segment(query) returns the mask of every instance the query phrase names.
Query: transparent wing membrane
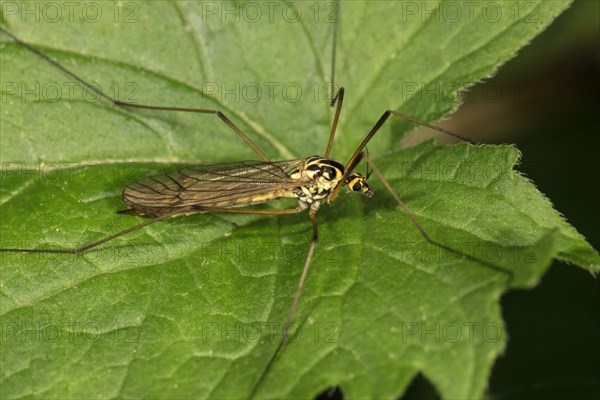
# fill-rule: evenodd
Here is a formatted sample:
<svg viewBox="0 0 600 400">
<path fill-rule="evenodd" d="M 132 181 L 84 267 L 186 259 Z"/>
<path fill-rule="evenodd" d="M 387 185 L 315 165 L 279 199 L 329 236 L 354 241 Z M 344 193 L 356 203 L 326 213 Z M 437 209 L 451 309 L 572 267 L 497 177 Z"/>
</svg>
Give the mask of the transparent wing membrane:
<svg viewBox="0 0 600 400">
<path fill-rule="evenodd" d="M 237 207 L 262 203 L 284 197 L 291 197 L 291 190 L 305 183 L 298 179 L 293 179 L 290 175 L 305 163 L 306 158 L 274 162 L 252 161 L 212 164 L 187 167 L 174 172 L 144 178 L 127 186 L 123 193 L 123 199 L 131 208 L 143 210 L 149 215 L 161 214 L 165 209 L 188 209 L 193 206 L 210 207 Z"/>
</svg>

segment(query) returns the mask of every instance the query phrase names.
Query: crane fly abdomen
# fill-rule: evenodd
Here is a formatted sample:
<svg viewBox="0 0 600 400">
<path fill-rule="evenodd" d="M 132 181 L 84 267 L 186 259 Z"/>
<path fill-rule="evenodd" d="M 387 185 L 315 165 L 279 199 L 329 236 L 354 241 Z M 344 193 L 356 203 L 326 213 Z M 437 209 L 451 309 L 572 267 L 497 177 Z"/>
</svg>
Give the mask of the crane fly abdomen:
<svg viewBox="0 0 600 400">
<path fill-rule="evenodd" d="M 298 187 L 309 184 L 299 172 L 305 166 L 307 158 L 275 162 L 251 161 L 211 164 L 187 167 L 170 173 L 143 178 L 127 186 L 123 191 L 122 199 L 131 209 L 122 211 L 122 213 L 151 216 L 161 216 L 169 213 L 182 214 L 197 212 L 203 207 L 233 208 L 263 203 L 283 198 L 295 198 Z"/>
</svg>

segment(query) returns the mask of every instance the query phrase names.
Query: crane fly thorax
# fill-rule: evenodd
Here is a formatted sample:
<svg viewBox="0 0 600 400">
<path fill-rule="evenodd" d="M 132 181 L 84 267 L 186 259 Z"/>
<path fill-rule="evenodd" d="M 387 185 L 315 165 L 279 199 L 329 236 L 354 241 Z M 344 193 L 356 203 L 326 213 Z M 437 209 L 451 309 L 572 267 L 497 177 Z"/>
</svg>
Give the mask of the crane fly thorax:
<svg viewBox="0 0 600 400">
<path fill-rule="evenodd" d="M 296 188 L 293 192 L 299 201 L 300 206 L 305 208 L 309 206 L 313 208 L 318 208 L 319 203 L 328 197 L 332 190 L 338 185 L 344 174 L 344 166 L 340 163 L 331 159 L 314 156 L 307 159 L 305 163 L 299 168 L 291 173 L 290 177 L 304 183 Z"/>
</svg>

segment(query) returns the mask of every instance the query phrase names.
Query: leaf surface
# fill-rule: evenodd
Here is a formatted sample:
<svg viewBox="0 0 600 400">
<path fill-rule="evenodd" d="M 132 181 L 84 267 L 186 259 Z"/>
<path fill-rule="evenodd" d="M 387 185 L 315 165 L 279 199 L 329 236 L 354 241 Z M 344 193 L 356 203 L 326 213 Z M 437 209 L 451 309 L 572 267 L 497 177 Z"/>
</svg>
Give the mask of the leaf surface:
<svg viewBox="0 0 600 400">
<path fill-rule="evenodd" d="M 0 375 L 3 398 L 70 398 L 93 397 L 243 398 L 250 391 L 274 350 L 308 249 L 312 229 L 306 214 L 281 217 L 202 214 L 151 225 L 81 255 L 2 254 L 1 309 L 3 340 Z M 494 360 L 504 349 L 508 335 L 497 302 L 507 287 L 507 276 L 426 244 L 383 186 L 372 178 L 376 194 L 372 200 L 342 193 L 333 207 L 323 206 L 319 214 L 320 239 L 289 344 L 269 373 L 257 396 L 268 398 L 308 398 L 332 385 L 340 385 L 348 398 L 394 398 L 404 391 L 416 373 L 423 372 L 445 398 L 481 398 Z M 333 26 L 331 3 L 277 3 L 272 12 L 260 7 L 258 20 L 251 3 L 238 3 L 228 15 L 222 3 L 159 2 L 125 3 L 118 10 L 103 2 L 99 21 L 82 18 L 55 23 L 23 23 L 4 12 L 5 28 L 120 100 L 144 104 L 221 109 L 273 160 L 323 153 L 333 112 L 328 104 Z M 119 215 L 121 189 L 133 180 L 186 165 L 252 159 L 258 157 L 215 116 L 119 109 L 86 93 L 73 81 L 2 35 L 2 185 L 0 196 L 2 247 L 73 248 L 142 222 L 144 218 Z M 461 17 L 453 22 L 451 2 L 443 2 L 434 13 L 406 8 L 406 2 L 342 2 L 336 82 L 346 87 L 346 98 L 332 156 L 344 161 L 388 107 L 427 121 L 436 121 L 458 106 L 457 92 L 492 73 L 568 5 L 566 1 L 518 2 L 518 17 L 510 4 L 496 3 L 500 18 L 461 6 Z M 414 126 L 391 119 L 369 146 L 370 155 L 431 237 L 445 244 L 514 271 L 513 288 L 534 286 L 555 257 L 597 273 L 600 263 L 598 254 L 528 181 L 513 169 L 521 154 L 512 146 L 439 145 L 431 141 L 403 150 L 399 139 Z"/>
</svg>

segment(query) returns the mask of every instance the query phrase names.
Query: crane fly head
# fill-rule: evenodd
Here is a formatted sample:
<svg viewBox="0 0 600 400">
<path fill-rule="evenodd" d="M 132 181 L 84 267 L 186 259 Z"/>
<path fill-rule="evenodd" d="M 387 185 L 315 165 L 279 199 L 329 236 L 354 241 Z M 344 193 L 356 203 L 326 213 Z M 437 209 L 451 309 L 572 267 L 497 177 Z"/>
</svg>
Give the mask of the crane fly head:
<svg viewBox="0 0 600 400">
<path fill-rule="evenodd" d="M 374 192 L 371 186 L 366 182 L 370 175 L 368 172 L 367 176 L 364 176 L 359 173 L 353 173 L 349 175 L 345 183 L 349 191 L 361 193 L 363 195 L 369 197 L 373 197 Z"/>
</svg>

